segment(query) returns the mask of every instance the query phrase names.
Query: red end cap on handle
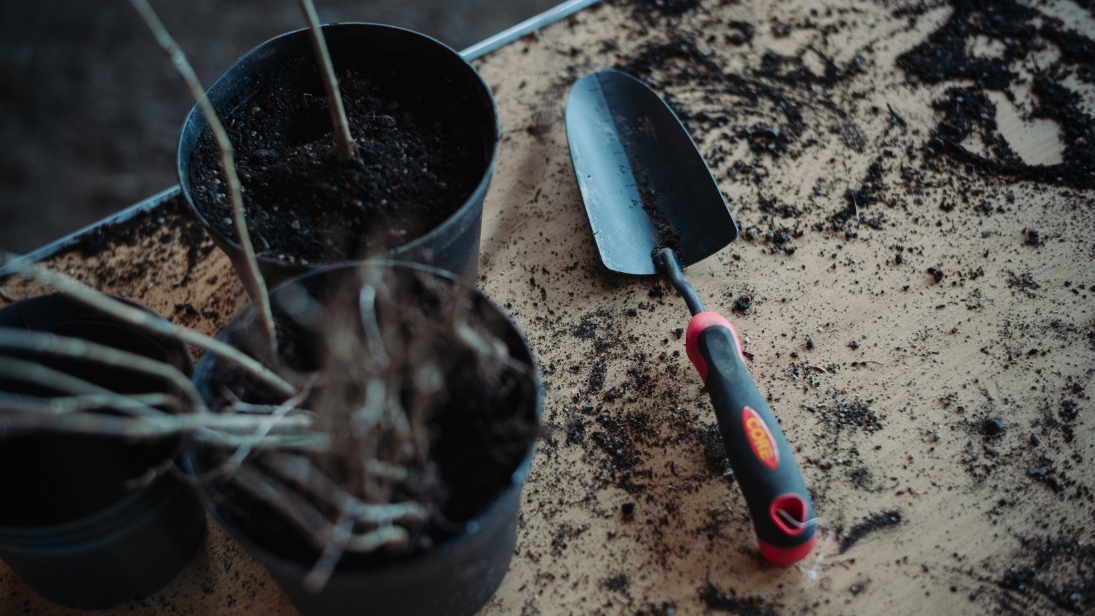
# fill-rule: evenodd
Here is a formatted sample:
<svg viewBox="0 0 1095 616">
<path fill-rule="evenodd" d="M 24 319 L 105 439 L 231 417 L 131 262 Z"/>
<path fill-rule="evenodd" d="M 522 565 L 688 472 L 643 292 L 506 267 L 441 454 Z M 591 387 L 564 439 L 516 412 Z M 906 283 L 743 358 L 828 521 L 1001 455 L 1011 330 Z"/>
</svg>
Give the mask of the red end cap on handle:
<svg viewBox="0 0 1095 616">
<path fill-rule="evenodd" d="M 816 534 L 803 544 L 791 547 L 779 547 L 768 544 L 758 539 L 759 546 L 762 553 L 768 560 L 777 565 L 784 566 L 789 566 L 794 564 L 806 557 L 813 549 L 816 543 Z"/>
<path fill-rule="evenodd" d="M 785 534 L 791 537 L 795 537 L 804 533 L 809 527 L 806 519 L 808 507 L 804 500 L 796 494 L 788 493 L 776 497 L 772 502 L 769 508 L 769 515 L 777 527 Z M 758 543 L 762 553 L 769 561 L 781 566 L 789 566 L 799 561 L 811 552 L 816 543 L 816 533 L 804 543 L 789 547 L 779 547 L 769 544 L 758 538 Z"/>
<path fill-rule="evenodd" d="M 745 365 L 745 359 L 735 330 L 728 320 L 720 314 L 715 312 L 701 312 L 693 317 L 689 322 L 686 335 L 686 349 L 687 355 L 699 373 L 702 379 L 706 381 L 708 370 L 706 362 L 699 351 L 697 344 L 697 339 L 701 331 L 713 326 L 721 326 L 729 329 L 734 339 L 742 364 Z"/>
</svg>

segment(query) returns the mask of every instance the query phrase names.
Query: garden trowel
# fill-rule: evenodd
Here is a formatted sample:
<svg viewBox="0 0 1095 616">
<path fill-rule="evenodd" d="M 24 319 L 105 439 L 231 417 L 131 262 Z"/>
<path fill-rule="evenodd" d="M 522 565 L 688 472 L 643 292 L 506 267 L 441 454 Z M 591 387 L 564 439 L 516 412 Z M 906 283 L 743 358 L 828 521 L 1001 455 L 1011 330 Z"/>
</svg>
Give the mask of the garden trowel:
<svg viewBox="0 0 1095 616">
<path fill-rule="evenodd" d="M 735 330 L 721 314 L 705 311 L 698 293 L 684 277 L 682 269 L 713 254 L 737 237 L 738 228 L 700 152 L 672 110 L 645 84 L 621 72 L 607 71 L 584 76 L 573 85 L 566 108 L 567 135 L 574 169 L 601 259 L 608 269 L 627 274 L 664 274 L 684 299 L 693 316 L 687 328 L 686 353 L 705 382 L 719 424 L 728 458 L 750 509 L 761 551 L 773 563 L 789 566 L 809 554 L 816 540 L 813 508 L 800 471 L 775 417 L 750 377 Z"/>
</svg>

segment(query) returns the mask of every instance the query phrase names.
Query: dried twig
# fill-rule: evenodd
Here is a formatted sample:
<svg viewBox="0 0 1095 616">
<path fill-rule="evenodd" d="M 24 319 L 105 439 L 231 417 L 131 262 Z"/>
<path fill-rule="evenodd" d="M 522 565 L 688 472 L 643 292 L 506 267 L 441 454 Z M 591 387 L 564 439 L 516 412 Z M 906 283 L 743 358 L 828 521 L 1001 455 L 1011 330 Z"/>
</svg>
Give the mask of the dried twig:
<svg viewBox="0 0 1095 616">
<path fill-rule="evenodd" d="M 150 358 L 81 339 L 61 336 L 49 333 L 34 331 L 0 327 L 0 348 L 18 349 L 75 358 L 116 367 L 142 374 L 165 379 L 186 395 L 192 405 L 190 409 L 200 413 L 209 412 L 199 394 L 189 379 L 174 366 Z"/>
<path fill-rule="evenodd" d="M 298 494 L 247 464 L 236 469 L 231 476 L 232 483 L 256 499 L 266 503 L 285 516 L 285 519 L 298 529 L 309 543 L 317 549 L 325 549 L 327 541 L 324 535 L 329 524 L 325 516 Z"/>
<path fill-rule="evenodd" d="M 389 503 L 365 503 L 351 495 L 313 466 L 306 457 L 282 453 L 271 453 L 264 456 L 260 462 L 263 467 L 284 479 L 299 486 L 316 498 L 331 505 L 356 522 L 374 524 L 382 526 L 396 522 L 407 523 L 422 522 L 428 519 L 428 511 L 417 502 Z"/>
<path fill-rule="evenodd" d="M 117 394 L 107 389 L 62 372 L 31 361 L 0 355 L 0 376 L 10 379 L 32 384 L 45 388 L 79 396 L 88 395 L 104 396 L 111 400 L 110 407 L 133 415 L 154 417 L 167 416 L 166 414 L 150 406 L 132 398 Z"/>
<path fill-rule="evenodd" d="M 53 287 L 79 301 L 133 326 L 194 345 L 236 365 L 249 375 L 265 384 L 279 394 L 290 397 L 297 393 L 297 389 L 259 362 L 229 345 L 189 329 L 177 326 L 161 318 L 153 316 L 142 310 L 118 301 L 71 278 L 38 265 L 17 259 L 9 259 L 5 262 L 5 254 L 0 252 L 0 264 L 6 265 L 22 276 L 35 279 L 42 283 Z"/>
<path fill-rule="evenodd" d="M 260 442 L 277 424 L 286 420 L 286 415 L 304 401 L 310 391 L 306 389 L 294 396 L 275 409 L 269 416 L 261 417 L 259 422 L 255 424 L 255 431 L 251 437 L 254 442 Z M 241 465 L 252 449 L 252 442 L 248 441 L 238 448 L 223 466 L 229 472 Z"/>
<path fill-rule="evenodd" d="M 313 593 L 317 593 L 322 590 L 333 573 L 343 553 L 343 547 L 353 534 L 353 519 L 343 519 L 329 528 L 330 537 L 319 558 L 304 580 L 305 589 Z"/>
<path fill-rule="evenodd" d="M 0 413 L 9 412 L 18 412 L 52 414 L 60 414 L 112 408 L 122 399 L 128 404 L 144 406 L 173 408 L 181 412 L 186 410 L 183 402 L 174 396 L 160 393 L 138 394 L 123 396 L 119 395 L 89 394 L 46 398 L 0 392 Z"/>
<path fill-rule="evenodd" d="M 355 154 L 356 146 L 349 130 L 349 124 L 339 90 L 338 82 L 316 11 L 313 4 L 312 0 L 298 0 L 301 10 L 309 26 L 316 57 L 320 68 L 320 73 L 329 101 L 336 142 L 334 152 L 339 162 L 346 162 Z"/>
<path fill-rule="evenodd" d="M 276 331 L 264 278 L 261 274 L 246 223 L 240 182 L 235 167 L 230 140 L 203 88 L 181 49 L 170 35 L 146 0 L 129 0 L 150 28 L 158 42 L 175 67 L 200 109 L 208 124 L 220 150 L 221 162 L 228 185 L 231 199 L 233 228 L 245 256 L 244 268 L 239 273 L 258 311 L 261 330 L 269 341 L 271 350 L 276 351 Z"/>
<path fill-rule="evenodd" d="M 160 438 L 174 434 L 193 432 L 200 440 L 221 445 L 230 445 L 240 442 L 240 437 L 221 433 L 222 429 L 252 431 L 259 425 L 259 417 L 209 414 L 203 415 L 176 415 L 124 417 L 79 411 L 60 413 L 51 413 L 48 399 L 2 395 L 0 399 L 0 415 L 8 426 L 29 429 L 46 429 L 62 432 L 73 432 L 99 435 L 138 438 Z M 311 428 L 311 420 L 305 417 L 286 418 L 285 424 L 294 428 Z M 118 401 L 128 398 L 116 395 L 105 405 L 114 408 Z M 284 443 L 285 439 L 266 441 L 266 447 L 280 442 Z M 255 443 L 256 439 L 248 438 L 246 443 Z M 301 436 L 300 432 L 286 436 L 293 437 Z"/>
</svg>

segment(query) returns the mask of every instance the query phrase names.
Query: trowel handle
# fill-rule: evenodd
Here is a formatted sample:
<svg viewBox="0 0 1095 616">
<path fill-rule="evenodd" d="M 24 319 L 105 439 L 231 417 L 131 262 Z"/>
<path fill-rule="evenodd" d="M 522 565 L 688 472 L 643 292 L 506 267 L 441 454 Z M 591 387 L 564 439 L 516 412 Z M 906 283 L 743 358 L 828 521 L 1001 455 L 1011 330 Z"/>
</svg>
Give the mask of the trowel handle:
<svg viewBox="0 0 1095 616">
<path fill-rule="evenodd" d="M 728 458 L 750 510 L 761 551 L 772 562 L 785 566 L 793 564 L 809 554 L 816 540 L 813 507 L 799 468 L 774 416 L 750 376 L 734 328 L 725 318 L 715 312 L 701 312 L 693 317 L 688 326 L 686 341 L 687 355 L 705 381 L 720 428 Z"/>
</svg>

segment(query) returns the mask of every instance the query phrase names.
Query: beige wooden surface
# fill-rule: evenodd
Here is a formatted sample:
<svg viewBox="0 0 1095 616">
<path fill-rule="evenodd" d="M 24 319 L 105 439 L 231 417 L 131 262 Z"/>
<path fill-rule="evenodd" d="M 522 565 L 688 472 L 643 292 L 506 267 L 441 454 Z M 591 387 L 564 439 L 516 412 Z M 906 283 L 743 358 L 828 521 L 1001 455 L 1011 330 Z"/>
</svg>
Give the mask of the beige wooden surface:
<svg viewBox="0 0 1095 616">
<path fill-rule="evenodd" d="M 501 155 L 484 211 L 480 288 L 512 314 L 536 349 L 547 389 L 544 437 L 525 487 L 517 547 L 509 574 L 481 614 L 913 614 L 1048 613 L 1091 612 L 1095 582 L 1091 405 L 1095 364 L 1095 192 L 980 176 L 960 166 L 920 167 L 923 148 L 940 118 L 931 106 L 951 84 L 910 85 L 894 58 L 927 38 L 952 12 L 946 3 L 928 4 L 912 19 L 900 3 L 805 0 L 708 2 L 678 18 L 635 12 L 634 6 L 601 5 L 476 61 L 497 99 L 504 131 Z M 693 131 L 741 227 L 798 226 L 795 254 L 773 253 L 771 243 L 743 238 L 686 271 L 709 307 L 730 317 L 752 357 L 752 375 L 782 422 L 831 537 L 814 581 L 798 569 L 773 567 L 759 556 L 742 495 L 704 454 L 715 419 L 674 330 L 689 321 L 683 300 L 648 294 L 657 279 L 616 276 L 601 266 L 573 176 L 562 120 L 566 96 L 574 77 L 634 60 L 644 49 L 683 38 L 693 42 L 726 73 L 752 74 L 768 49 L 818 68 L 822 57 L 865 71 L 832 86 L 775 84 L 799 101 L 805 129 L 783 157 L 754 153 L 734 134 L 759 122 L 779 122 L 779 110 L 767 103 L 747 107 L 721 84 L 682 79 L 679 59 L 652 74 L 656 83 L 690 114 L 728 115 L 725 125 L 696 121 Z M 242 290 L 217 250 L 199 258 L 187 286 L 172 286 L 187 271 L 185 252 L 155 238 L 100 259 L 64 254 L 50 265 L 144 302 L 162 314 L 212 333 L 243 303 Z M 174 582 L 149 599 L 120 606 L 108 614 L 295 614 L 263 569 L 212 527 L 197 556 Z M 1001 133 L 1027 163 L 1057 163 L 1061 150 L 1055 124 L 1029 120 L 1030 93 L 1018 91 L 1015 101 L 996 102 Z M 859 189 L 874 161 L 881 160 L 887 200 L 861 208 L 854 238 L 832 230 L 825 218 L 846 207 L 845 189 Z M 70 614 L 35 595 L 0 564 L 0 614 Z M 1092 15 L 1068 0 L 1033 5 L 1094 37 Z M 757 30 L 750 45 L 722 44 L 729 21 L 748 21 Z M 893 510 L 900 520 L 848 543 L 858 524 Z M 762 197 L 799 208 L 802 217 L 783 219 L 761 211 Z M 1072 78 L 1089 114 L 1095 114 L 1095 89 Z M 11 280 L 3 289 L 16 298 L 39 292 L 34 286 Z M 1000 418 L 1007 430 L 989 439 L 981 429 L 987 418 Z M 1079 601 L 1053 599 L 1072 583 L 1087 589 Z M 185 302 L 217 313 L 187 318 L 174 305 Z M 1058 412 L 1066 398 L 1076 402 L 1080 417 L 1066 422 Z M 103 268 L 139 273 L 129 282 L 111 283 Z M 1007 583 L 1036 565 L 1035 587 Z M 1005 210 L 986 216 L 973 208 L 984 200 Z M 730 312 L 741 295 L 752 297 L 748 312 Z M 1043 244 L 1025 245 L 1027 228 L 1037 228 Z M 1029 471 L 1044 467 L 1061 491 Z M 902 166 L 914 169 L 919 182 L 902 179 Z M 951 212 L 939 209 L 942 199 L 959 203 Z M 755 167 L 732 173 L 738 159 Z M 905 120 L 892 122 L 887 103 Z M 927 267 L 945 274 L 937 284 Z"/>
</svg>

